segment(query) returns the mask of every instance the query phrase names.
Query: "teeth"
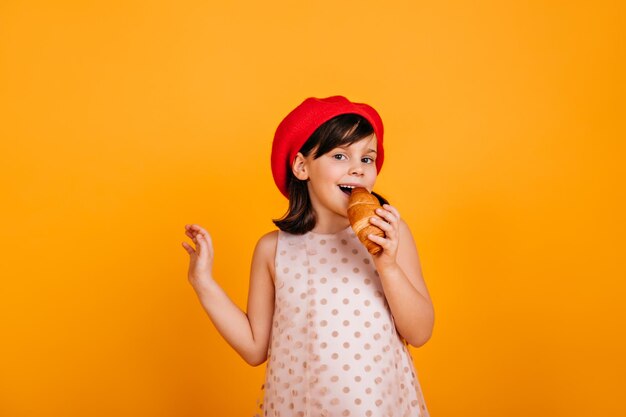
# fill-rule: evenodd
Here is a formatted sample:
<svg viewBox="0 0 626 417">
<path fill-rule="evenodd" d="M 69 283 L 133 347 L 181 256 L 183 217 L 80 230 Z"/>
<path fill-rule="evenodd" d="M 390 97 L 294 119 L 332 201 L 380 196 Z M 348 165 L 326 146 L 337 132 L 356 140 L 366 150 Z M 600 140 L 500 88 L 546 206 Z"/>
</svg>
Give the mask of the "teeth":
<svg viewBox="0 0 626 417">
<path fill-rule="evenodd" d="M 355 186 L 349 185 L 338 185 L 343 188 L 348 188 L 352 189 L 356 187 Z"/>
</svg>

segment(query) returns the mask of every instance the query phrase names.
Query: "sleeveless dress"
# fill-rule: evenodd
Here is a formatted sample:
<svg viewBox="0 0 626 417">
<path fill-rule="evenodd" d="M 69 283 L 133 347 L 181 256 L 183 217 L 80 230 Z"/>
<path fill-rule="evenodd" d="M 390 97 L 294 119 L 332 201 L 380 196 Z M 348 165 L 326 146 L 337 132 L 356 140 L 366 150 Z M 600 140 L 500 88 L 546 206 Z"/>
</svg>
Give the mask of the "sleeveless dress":
<svg viewBox="0 0 626 417">
<path fill-rule="evenodd" d="M 380 280 L 370 255 L 350 227 L 335 234 L 321 234 L 310 232 L 303 235 L 294 235 L 279 230 L 275 263 L 275 304 L 264 387 L 264 397 L 259 406 L 263 417 L 430 417 L 407 344 L 396 331 L 392 315 L 384 295 Z"/>
</svg>

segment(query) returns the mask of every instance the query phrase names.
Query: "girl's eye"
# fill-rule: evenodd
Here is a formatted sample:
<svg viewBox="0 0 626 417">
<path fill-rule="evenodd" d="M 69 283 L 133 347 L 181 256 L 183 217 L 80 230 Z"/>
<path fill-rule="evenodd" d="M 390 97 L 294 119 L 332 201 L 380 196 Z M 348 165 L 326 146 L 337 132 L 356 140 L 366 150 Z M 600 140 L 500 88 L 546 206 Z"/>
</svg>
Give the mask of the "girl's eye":
<svg viewBox="0 0 626 417">
<path fill-rule="evenodd" d="M 370 157 L 365 157 L 361 159 L 361 161 L 367 164 L 371 164 L 374 163 L 374 159 Z M 346 155 L 342 154 L 336 154 L 332 156 L 334 159 L 339 160 L 347 159 Z"/>
</svg>

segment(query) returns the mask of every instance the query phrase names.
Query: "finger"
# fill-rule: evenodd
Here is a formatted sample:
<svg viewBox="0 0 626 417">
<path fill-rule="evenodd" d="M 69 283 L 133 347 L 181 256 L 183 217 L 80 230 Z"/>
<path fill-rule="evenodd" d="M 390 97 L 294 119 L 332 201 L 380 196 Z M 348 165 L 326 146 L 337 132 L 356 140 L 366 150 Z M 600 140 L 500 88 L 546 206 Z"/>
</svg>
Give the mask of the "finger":
<svg viewBox="0 0 626 417">
<path fill-rule="evenodd" d="M 370 223 L 378 227 L 382 230 L 387 234 L 394 231 L 393 230 L 393 226 L 389 223 L 377 217 L 370 217 Z"/>
<path fill-rule="evenodd" d="M 205 250 L 205 246 L 206 242 L 202 234 L 198 234 L 196 237 L 198 249 L 197 249 L 199 257 L 204 255 Z"/>
<path fill-rule="evenodd" d="M 197 228 L 194 228 L 193 225 L 185 232 L 185 234 L 194 241 L 193 242 L 197 244 L 197 239 L 196 241 L 197 236 L 202 232 Z"/>
<path fill-rule="evenodd" d="M 378 215 L 389 223 L 395 224 L 396 220 L 395 215 L 391 212 L 385 209 L 379 208 L 380 209 L 376 209 L 376 214 Z"/>
<path fill-rule="evenodd" d="M 389 240 L 373 234 L 368 234 L 368 238 L 375 243 L 376 243 L 385 249 L 389 249 Z"/>
<path fill-rule="evenodd" d="M 193 228 L 193 225 L 189 224 L 185 224 L 185 235 L 186 235 L 191 238 L 197 234 L 198 232 L 197 230 Z"/>
<path fill-rule="evenodd" d="M 190 245 L 185 242 L 182 242 L 182 245 L 184 248 L 189 254 L 189 255 L 193 256 L 195 255 L 195 251 Z"/>
<path fill-rule="evenodd" d="M 196 224 L 192 225 L 192 227 L 196 232 L 203 235 L 207 242 L 211 242 L 211 239 L 209 234 L 205 229 L 200 226 Z"/>
<path fill-rule="evenodd" d="M 401 217 L 401 216 L 399 212 L 395 207 L 388 204 L 383 205 L 383 207 L 392 212 L 398 221 Z"/>
</svg>

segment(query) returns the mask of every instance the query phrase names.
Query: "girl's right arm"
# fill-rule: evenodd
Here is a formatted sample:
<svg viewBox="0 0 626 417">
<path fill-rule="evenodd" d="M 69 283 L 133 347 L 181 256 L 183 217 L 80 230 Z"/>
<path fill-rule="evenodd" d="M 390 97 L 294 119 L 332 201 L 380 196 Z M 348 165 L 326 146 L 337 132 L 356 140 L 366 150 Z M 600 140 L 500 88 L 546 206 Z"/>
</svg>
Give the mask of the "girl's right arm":
<svg viewBox="0 0 626 417">
<path fill-rule="evenodd" d="M 278 231 L 271 232 L 260 238 L 254 251 L 251 267 L 247 314 L 243 312 L 226 294 L 213 278 L 212 270 L 214 253 L 211 238 L 207 231 L 198 225 L 185 225 L 187 235 L 195 242 L 196 250 L 183 241 L 183 246 L 190 255 L 188 278 L 206 312 L 220 334 L 238 353 L 246 362 L 255 367 L 266 362 L 274 307 L 274 261 Z"/>
</svg>

